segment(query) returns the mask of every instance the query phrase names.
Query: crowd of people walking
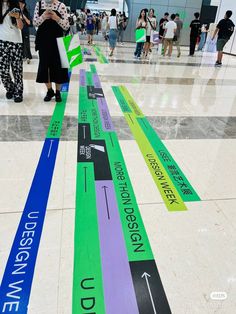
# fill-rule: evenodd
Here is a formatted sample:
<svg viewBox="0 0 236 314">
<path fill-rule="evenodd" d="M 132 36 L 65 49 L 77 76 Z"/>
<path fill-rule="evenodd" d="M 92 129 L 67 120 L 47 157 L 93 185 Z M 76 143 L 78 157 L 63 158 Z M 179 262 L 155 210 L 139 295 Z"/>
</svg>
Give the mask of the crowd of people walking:
<svg viewBox="0 0 236 314">
<path fill-rule="evenodd" d="M 128 24 L 128 20 L 125 14 L 112 9 L 109 15 L 105 12 L 101 13 L 92 13 L 89 9 L 76 12 L 68 11 L 64 3 L 57 0 L 41 0 L 36 3 L 33 20 L 31 18 L 25 0 L 0 0 L 0 78 L 6 90 L 6 99 L 12 99 L 16 102 L 23 102 L 23 62 L 24 58 L 29 64 L 32 58 L 30 47 L 29 27 L 33 26 L 37 28 L 35 43 L 35 49 L 38 53 L 39 63 L 36 82 L 45 84 L 47 89 L 44 101 L 49 101 L 54 97 L 57 102 L 61 102 L 60 88 L 62 84 L 68 82 L 68 70 L 62 68 L 57 43 L 57 38 L 69 33 L 74 34 L 79 32 L 87 37 L 89 46 L 93 44 L 93 37 L 101 32 L 104 40 L 108 41 L 110 50 L 109 55 L 113 56 L 117 43 L 124 46 L 124 33 Z M 167 11 L 158 23 L 154 9 L 142 9 L 136 21 L 136 31 L 145 35 L 137 40 L 134 57 L 139 59 L 142 57 L 147 58 L 154 48 L 154 44 L 159 44 L 159 49 L 163 57 L 172 56 L 173 46 L 177 47 L 177 57 L 181 56 L 180 46 L 183 23 L 178 13 L 169 15 Z M 222 66 L 223 50 L 233 33 L 235 26 L 231 19 L 232 11 L 228 10 L 223 18 L 216 26 L 212 39 L 218 36 L 216 47 L 218 52 L 216 66 Z M 200 15 L 197 11 L 190 25 L 190 37 L 189 56 L 194 56 L 197 43 L 199 39 L 198 50 L 202 50 L 205 42 L 209 26 L 201 24 Z M 55 89 L 53 89 L 52 83 L 55 83 Z"/>
</svg>

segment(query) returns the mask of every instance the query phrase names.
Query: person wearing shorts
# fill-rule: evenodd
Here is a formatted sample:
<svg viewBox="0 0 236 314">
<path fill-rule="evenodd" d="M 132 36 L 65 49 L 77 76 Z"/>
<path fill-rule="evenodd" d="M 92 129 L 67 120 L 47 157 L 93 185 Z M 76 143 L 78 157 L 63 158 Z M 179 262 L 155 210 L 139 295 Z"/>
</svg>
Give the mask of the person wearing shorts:
<svg viewBox="0 0 236 314">
<path fill-rule="evenodd" d="M 147 29 L 146 42 L 144 46 L 144 49 L 145 57 L 147 57 L 150 49 L 151 47 L 151 32 L 155 30 L 156 30 L 157 24 L 156 18 L 154 14 L 154 9 L 150 9 L 147 18 Z"/>
<path fill-rule="evenodd" d="M 86 27 L 88 39 L 88 44 L 93 44 L 93 38 L 95 26 L 95 20 L 93 16 L 90 12 L 90 9 L 87 9 L 87 12 Z"/>
<path fill-rule="evenodd" d="M 217 60 L 215 64 L 215 66 L 220 67 L 222 66 L 223 51 L 224 47 L 232 35 L 233 34 L 235 25 L 234 24 L 230 18 L 232 15 L 232 11 L 228 10 L 225 15 L 224 18 L 225 19 L 220 20 L 217 26 L 212 39 L 213 41 L 215 37 L 218 33 L 217 46 L 217 52 L 218 52 L 217 56 Z"/>
<path fill-rule="evenodd" d="M 172 13 L 170 21 L 166 23 L 165 27 L 164 40 L 164 56 L 166 55 L 167 49 L 168 47 L 168 56 L 171 57 L 173 48 L 173 39 L 175 35 L 177 28 L 177 26 L 174 20 L 176 16 L 177 15 L 173 14 Z"/>
<path fill-rule="evenodd" d="M 178 12 L 176 15 L 175 22 L 177 26 L 176 33 L 175 32 L 175 37 L 176 41 L 175 39 L 174 44 L 176 46 L 177 50 L 177 57 L 179 58 L 181 54 L 180 45 L 181 32 L 183 27 L 183 22 L 180 18 Z"/>
</svg>

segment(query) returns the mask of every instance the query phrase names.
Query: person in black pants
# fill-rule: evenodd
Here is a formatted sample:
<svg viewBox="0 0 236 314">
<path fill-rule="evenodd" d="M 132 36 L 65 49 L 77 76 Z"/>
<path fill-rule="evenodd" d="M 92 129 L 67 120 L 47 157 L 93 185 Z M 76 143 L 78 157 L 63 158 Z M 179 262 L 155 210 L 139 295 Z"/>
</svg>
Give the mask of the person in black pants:
<svg viewBox="0 0 236 314">
<path fill-rule="evenodd" d="M 30 48 L 30 35 L 29 28 L 31 24 L 31 20 L 30 15 L 26 6 L 26 4 L 25 0 L 19 0 L 19 3 L 22 15 L 22 20 L 24 24 L 24 26 L 22 30 L 23 50 L 23 58 L 26 59 L 28 64 L 29 64 L 31 59 L 32 59 L 32 56 Z"/>
<path fill-rule="evenodd" d="M 200 15 L 197 11 L 194 15 L 195 19 L 191 22 L 190 27 L 191 31 L 190 32 L 190 50 L 189 55 L 192 56 L 194 55 L 196 45 L 198 36 L 200 35 L 201 27 L 201 23 L 199 19 Z"/>
</svg>

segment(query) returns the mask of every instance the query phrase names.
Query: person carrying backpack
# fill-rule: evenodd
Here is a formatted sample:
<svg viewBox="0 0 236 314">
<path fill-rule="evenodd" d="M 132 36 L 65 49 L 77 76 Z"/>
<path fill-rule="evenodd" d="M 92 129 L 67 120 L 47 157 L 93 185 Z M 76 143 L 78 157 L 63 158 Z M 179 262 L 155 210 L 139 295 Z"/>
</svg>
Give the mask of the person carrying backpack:
<svg viewBox="0 0 236 314">
<path fill-rule="evenodd" d="M 214 66 L 221 67 L 222 65 L 223 49 L 226 44 L 232 35 L 233 34 L 235 25 L 234 24 L 230 18 L 232 16 L 232 12 L 233 11 L 229 10 L 225 13 L 224 19 L 220 20 L 213 35 L 212 39 L 213 41 L 215 37 L 218 33 L 217 46 L 217 52 L 218 50 L 217 60 Z"/>
<path fill-rule="evenodd" d="M 70 32 L 72 35 L 77 33 L 77 29 L 76 24 L 77 18 L 75 12 L 71 11 L 70 15 L 68 17 L 69 22 L 70 26 Z"/>
</svg>

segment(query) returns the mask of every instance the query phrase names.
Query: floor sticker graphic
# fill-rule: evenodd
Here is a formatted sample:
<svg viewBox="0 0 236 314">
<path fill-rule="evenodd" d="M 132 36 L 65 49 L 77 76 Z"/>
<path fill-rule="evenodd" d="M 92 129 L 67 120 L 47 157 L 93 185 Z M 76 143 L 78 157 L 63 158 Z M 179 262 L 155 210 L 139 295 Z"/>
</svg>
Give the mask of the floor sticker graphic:
<svg viewBox="0 0 236 314">
<path fill-rule="evenodd" d="M 78 134 L 78 151 L 76 201 L 74 272 L 73 293 L 73 314 L 88 313 L 111 314 L 130 313 L 134 314 L 171 313 L 170 309 L 143 223 L 116 134 L 114 130 L 111 118 L 98 75 L 96 73 L 96 69 L 93 65 L 90 72 L 80 71 Z"/>
<path fill-rule="evenodd" d="M 106 58 L 101 50 L 101 48 L 96 45 L 93 46 L 94 50 L 94 51 L 98 58 L 98 61 L 103 64 L 105 64 L 109 63 L 108 59 Z"/>
<path fill-rule="evenodd" d="M 48 130 L 39 161 L 21 218 L 13 243 L 7 263 L 3 276 L 0 288 L 0 313 L 18 313 L 27 314 L 35 266 L 43 228 L 47 205 L 58 149 L 67 98 L 69 83 L 62 85 L 62 102 L 56 104 L 55 108 Z"/>
<path fill-rule="evenodd" d="M 196 192 L 169 152 L 152 127 L 149 122 L 124 86 L 118 87 L 113 85 L 113 91 L 116 97 L 127 122 L 136 140 L 153 177 L 167 206 L 170 211 L 185 210 L 186 208 L 183 202 L 194 201 L 199 201 L 200 199 Z"/>
</svg>

